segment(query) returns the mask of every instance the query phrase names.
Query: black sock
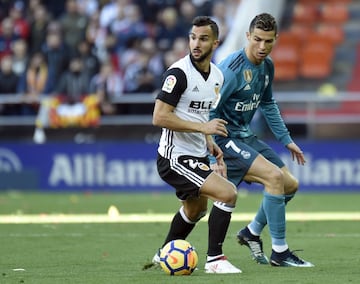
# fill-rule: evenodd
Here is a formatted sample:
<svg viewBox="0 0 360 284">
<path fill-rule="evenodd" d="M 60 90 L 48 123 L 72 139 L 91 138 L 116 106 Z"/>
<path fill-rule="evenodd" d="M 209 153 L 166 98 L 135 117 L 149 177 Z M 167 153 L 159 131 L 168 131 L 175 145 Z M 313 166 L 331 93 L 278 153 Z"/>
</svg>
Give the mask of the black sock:
<svg viewBox="0 0 360 284">
<path fill-rule="evenodd" d="M 209 240 L 207 256 L 216 256 L 222 254 L 222 246 L 229 226 L 231 218 L 231 213 L 226 211 L 222 210 L 215 206 L 213 206 L 208 220 L 209 234 Z"/>
<path fill-rule="evenodd" d="M 186 239 L 186 238 L 190 233 L 194 227 L 196 223 L 191 224 L 185 221 L 182 217 L 179 211 L 178 211 L 173 218 L 172 222 L 171 223 L 169 231 L 164 243 L 163 246 L 165 246 L 169 241 L 177 239 Z"/>
</svg>

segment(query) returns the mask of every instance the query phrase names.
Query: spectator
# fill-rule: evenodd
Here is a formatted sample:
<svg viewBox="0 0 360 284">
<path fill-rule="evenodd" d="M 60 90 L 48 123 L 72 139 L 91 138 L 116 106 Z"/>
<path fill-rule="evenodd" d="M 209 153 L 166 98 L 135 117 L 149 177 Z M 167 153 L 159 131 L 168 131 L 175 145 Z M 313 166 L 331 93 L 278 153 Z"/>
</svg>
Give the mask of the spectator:
<svg viewBox="0 0 360 284">
<path fill-rule="evenodd" d="M 26 103 L 22 108 L 22 113 L 25 115 L 33 115 L 37 114 L 41 95 L 48 94 L 50 89 L 49 82 L 50 82 L 49 78 L 48 67 L 43 54 L 41 53 L 35 53 L 30 59 L 28 67 L 26 71 L 21 78 L 19 86 L 18 91 L 24 94 L 25 102 Z"/>
<path fill-rule="evenodd" d="M 184 1 L 181 1 L 180 5 L 179 6 L 179 17 L 178 21 L 180 26 L 182 26 L 185 31 L 190 31 L 192 27 L 192 21 L 195 16 L 196 16 L 197 12 L 196 7 L 193 3 L 192 1 L 188 0 Z"/>
<path fill-rule="evenodd" d="M 28 47 L 27 42 L 23 39 L 17 39 L 13 44 L 12 49 L 13 71 L 20 77 L 23 75 L 26 69 L 28 62 Z"/>
<path fill-rule="evenodd" d="M 24 14 L 24 9 L 25 7 L 23 2 L 21 1 L 16 1 L 10 9 L 9 12 L 9 17 L 13 20 L 14 28 L 15 33 L 20 37 L 26 40 L 27 40 L 29 36 L 30 28 L 29 24 Z"/>
<path fill-rule="evenodd" d="M 76 0 L 77 4 L 78 10 L 80 13 L 81 14 L 86 15 L 88 18 L 98 11 L 99 5 L 98 0 Z"/>
<path fill-rule="evenodd" d="M 28 3 L 25 12 L 25 16 L 28 20 L 31 23 L 33 20 L 34 15 L 39 7 L 43 5 L 41 0 L 28 0 Z M 46 8 L 45 8 L 46 10 L 48 9 Z"/>
<path fill-rule="evenodd" d="M 85 39 L 85 34 L 88 22 L 88 19 L 86 15 L 82 14 L 78 11 L 78 7 L 76 1 L 77 0 L 66 0 L 66 7 L 65 11 L 59 20 L 62 29 L 64 41 L 69 48 L 69 52 L 72 57 L 76 54 L 77 47 L 80 42 Z"/>
<path fill-rule="evenodd" d="M 117 18 L 119 14 L 123 13 L 124 8 L 133 1 L 129 0 L 110 0 L 109 3 L 105 4 L 102 8 L 100 12 L 99 20 L 100 26 L 104 28 L 108 28 L 111 23 Z"/>
<path fill-rule="evenodd" d="M 153 79 L 154 87 L 157 89 L 161 87 L 161 82 L 162 74 L 165 70 L 164 57 L 163 53 L 158 50 L 154 39 L 150 37 L 149 37 L 142 40 L 141 45 L 140 47 L 142 52 L 147 54 L 149 55 L 148 66 L 149 71 L 153 74 L 154 74 L 154 81 Z M 187 48 L 187 46 L 184 51 L 185 53 Z"/>
<path fill-rule="evenodd" d="M 229 12 L 228 7 L 229 6 L 233 8 L 232 14 L 236 12 L 236 7 L 234 7 L 230 5 L 232 3 L 225 3 L 230 1 L 217 1 L 213 4 L 212 11 L 212 16 L 215 22 L 218 24 L 220 33 L 219 35 L 220 45 L 224 41 L 231 27 L 231 22 L 232 24 L 233 17 L 229 16 Z"/>
<path fill-rule="evenodd" d="M 188 31 L 186 31 L 179 25 L 178 20 L 179 15 L 176 9 L 172 7 L 167 7 L 160 12 L 160 19 L 158 27 L 156 31 L 155 37 L 157 42 L 158 48 L 163 51 L 169 50 L 172 46 L 176 38 L 180 37 L 184 37 L 184 34 L 188 35 Z"/>
<path fill-rule="evenodd" d="M 19 77 L 13 72 L 12 67 L 12 57 L 9 55 L 7 55 L 2 58 L 0 65 L 0 95 L 16 95 L 16 93 L 19 81 Z M 1 115 L 21 115 L 20 108 L 20 104 L 7 104 L 5 105 L 0 105 L 0 111 Z"/>
<path fill-rule="evenodd" d="M 84 40 L 79 43 L 77 50 L 78 50 L 78 55 L 82 61 L 83 67 L 89 78 L 92 78 L 95 74 L 99 72 L 100 67 L 100 63 L 99 60 L 92 50 L 94 50 L 92 46 L 85 40 Z"/>
<path fill-rule="evenodd" d="M 44 53 L 46 60 L 48 64 L 48 70 L 49 74 L 50 86 L 54 87 L 64 71 L 67 69 L 69 60 L 68 53 L 68 49 L 65 43 L 63 42 L 61 34 L 59 30 L 59 27 L 55 21 L 49 24 L 45 43 L 42 48 L 42 52 Z M 50 90 L 50 92 L 54 89 Z"/>
<path fill-rule="evenodd" d="M 101 113 L 106 115 L 115 114 L 116 112 L 116 105 L 112 102 L 117 98 L 122 97 L 124 85 L 121 74 L 115 71 L 111 61 L 107 61 L 102 64 L 99 73 L 94 76 L 91 80 L 90 85 L 90 93 L 96 95 L 99 101 Z"/>
<path fill-rule="evenodd" d="M 72 104 L 79 102 L 83 99 L 83 97 L 88 95 L 90 79 L 85 69 L 82 61 L 80 57 L 73 57 L 70 61 L 69 65 L 69 69 L 62 74 L 60 78 L 59 84 L 57 86 L 56 90 L 56 94 L 61 96 L 63 102 L 67 103 Z"/>
<path fill-rule="evenodd" d="M 147 54 L 139 52 L 137 56 L 133 62 L 126 67 L 124 75 L 125 87 L 125 93 L 144 93 L 153 92 L 156 88 L 155 83 L 154 85 L 155 76 L 148 67 L 150 56 Z"/>
<path fill-rule="evenodd" d="M 94 51 L 96 55 L 100 62 L 104 62 L 109 59 L 108 58 L 107 42 L 108 36 L 108 30 L 100 25 L 99 18 L 99 12 L 95 12 L 91 17 L 90 15 L 88 26 L 87 26 L 85 38 L 89 43 L 91 45 L 94 47 Z M 115 46 L 116 41 L 115 36 L 113 40 Z"/>
<path fill-rule="evenodd" d="M 6 55 L 11 55 L 12 51 L 11 47 L 14 42 L 20 38 L 20 36 L 19 35 L 15 33 L 15 29 L 13 20 L 9 17 L 7 17 L 1 22 L 0 43 L 0 61 L 2 57 Z"/>
<path fill-rule="evenodd" d="M 111 22 L 109 27 L 112 34 L 116 37 L 117 41 L 116 46 L 116 51 L 119 55 L 125 50 L 129 42 L 136 39 L 141 39 L 149 36 L 148 30 L 146 25 L 142 18 L 139 7 L 133 4 L 128 4 L 124 9 L 120 10 L 117 18 L 112 22 Z"/>
<path fill-rule="evenodd" d="M 45 7 L 45 6 L 42 5 L 38 5 L 34 11 L 34 12 L 30 21 L 30 33 L 28 43 L 29 41 L 29 50 L 31 54 L 41 51 L 41 48 L 46 39 L 47 28 L 50 21 L 50 16 L 48 12 Z"/>
</svg>

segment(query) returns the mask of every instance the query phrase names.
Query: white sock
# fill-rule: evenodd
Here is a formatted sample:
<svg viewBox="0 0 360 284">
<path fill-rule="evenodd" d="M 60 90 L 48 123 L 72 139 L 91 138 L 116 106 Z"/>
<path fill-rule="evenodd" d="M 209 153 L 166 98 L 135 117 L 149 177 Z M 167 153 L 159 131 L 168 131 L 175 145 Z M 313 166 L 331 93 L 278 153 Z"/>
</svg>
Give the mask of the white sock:
<svg viewBox="0 0 360 284">
<path fill-rule="evenodd" d="M 220 254 L 222 255 L 212 256 L 207 256 L 207 262 L 212 261 L 215 259 L 216 259 L 220 258 L 224 256 L 224 254 Z"/>
</svg>

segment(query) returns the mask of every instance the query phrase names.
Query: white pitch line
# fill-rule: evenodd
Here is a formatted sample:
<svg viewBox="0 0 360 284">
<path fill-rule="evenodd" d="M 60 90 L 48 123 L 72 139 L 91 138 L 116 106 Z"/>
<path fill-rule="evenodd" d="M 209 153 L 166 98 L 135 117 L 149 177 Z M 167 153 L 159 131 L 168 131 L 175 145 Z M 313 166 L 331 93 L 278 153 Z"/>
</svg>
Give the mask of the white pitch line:
<svg viewBox="0 0 360 284">
<path fill-rule="evenodd" d="M 54 223 L 139 223 L 162 222 L 169 222 L 173 219 L 173 214 L 120 214 L 50 214 L 14 215 L 0 215 L 0 224 L 31 224 Z M 290 212 L 286 214 L 287 221 L 334 221 L 338 220 L 349 221 L 360 221 L 360 212 Z M 255 213 L 232 213 L 232 221 L 249 221 L 254 217 Z M 201 220 L 203 221 L 207 221 L 207 216 Z"/>
</svg>

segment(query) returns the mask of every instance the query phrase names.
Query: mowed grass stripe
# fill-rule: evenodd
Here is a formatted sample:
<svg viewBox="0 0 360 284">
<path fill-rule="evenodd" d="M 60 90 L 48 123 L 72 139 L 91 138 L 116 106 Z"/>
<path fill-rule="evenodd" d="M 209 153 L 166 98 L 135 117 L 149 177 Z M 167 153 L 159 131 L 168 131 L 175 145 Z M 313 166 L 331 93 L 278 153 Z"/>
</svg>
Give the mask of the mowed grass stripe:
<svg viewBox="0 0 360 284">
<path fill-rule="evenodd" d="M 110 214 L 43 214 L 21 215 L 0 215 L 0 224 L 30 224 L 53 223 L 140 223 L 163 222 L 169 222 L 173 219 L 173 214 L 125 214 L 108 212 Z M 286 214 L 287 221 L 335 221 L 339 220 L 348 221 L 360 221 L 360 212 L 290 212 Z M 253 218 L 255 213 L 233 213 L 232 217 L 232 221 L 249 221 Z M 201 220 L 205 223 L 207 220 L 207 216 Z"/>
</svg>

